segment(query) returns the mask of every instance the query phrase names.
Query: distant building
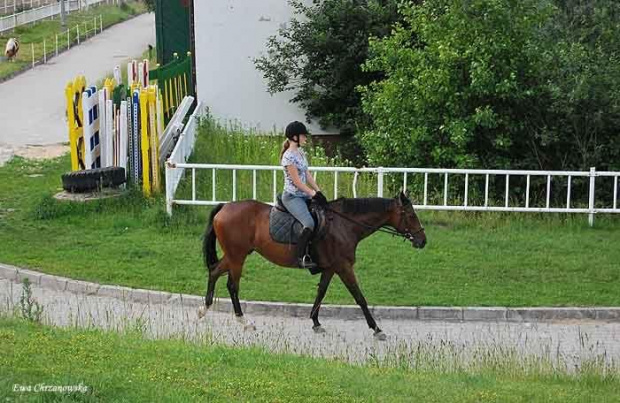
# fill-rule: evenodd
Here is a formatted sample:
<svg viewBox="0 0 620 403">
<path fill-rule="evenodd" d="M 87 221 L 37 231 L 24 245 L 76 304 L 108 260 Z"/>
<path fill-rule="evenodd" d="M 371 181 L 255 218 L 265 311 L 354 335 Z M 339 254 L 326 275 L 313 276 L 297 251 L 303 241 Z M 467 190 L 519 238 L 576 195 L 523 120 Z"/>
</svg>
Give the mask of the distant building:
<svg viewBox="0 0 620 403">
<path fill-rule="evenodd" d="M 190 49 L 194 55 L 197 96 L 210 110 L 213 116 L 223 122 L 236 122 L 244 127 L 253 128 L 268 132 L 275 129 L 281 132 L 288 121 L 305 119 L 305 111 L 289 101 L 294 93 L 269 94 L 261 72 L 256 70 L 253 59 L 266 52 L 266 43 L 269 36 L 276 34 L 280 27 L 286 27 L 293 15 L 293 11 L 287 0 L 158 0 L 157 27 L 158 60 L 162 63 L 169 62 L 174 52 L 181 54 Z M 313 121 L 308 128 L 314 133 L 326 133 Z M 304 0 L 310 5 L 313 0 Z M 329 130 L 331 134 L 337 131 Z"/>
</svg>

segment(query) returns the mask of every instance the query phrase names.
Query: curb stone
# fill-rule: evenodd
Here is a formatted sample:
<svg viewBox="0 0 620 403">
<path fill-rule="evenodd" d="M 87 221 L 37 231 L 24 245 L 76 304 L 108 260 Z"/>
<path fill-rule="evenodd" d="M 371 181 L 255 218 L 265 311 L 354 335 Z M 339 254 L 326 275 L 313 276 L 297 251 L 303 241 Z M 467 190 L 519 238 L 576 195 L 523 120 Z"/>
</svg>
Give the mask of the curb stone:
<svg viewBox="0 0 620 403">
<path fill-rule="evenodd" d="M 580 320 L 593 321 L 620 322 L 620 307 L 520 307 L 516 308 L 496 307 L 439 307 L 427 306 L 413 307 L 391 306 L 371 306 L 370 310 L 378 319 L 395 320 L 425 320 L 503 322 L 530 322 Z M 46 274 L 0 263 L 0 278 L 20 283 L 27 277 L 32 283 L 44 288 L 56 291 L 68 291 L 73 293 L 115 298 L 130 302 L 154 304 L 165 304 L 199 308 L 203 306 L 204 300 L 203 296 L 174 293 L 153 290 L 139 289 L 113 285 L 105 285 Z M 250 314 L 264 314 L 290 317 L 309 318 L 312 304 L 262 301 L 240 301 L 244 312 Z M 349 320 L 364 319 L 361 309 L 354 305 L 321 305 L 321 317 Z M 232 304 L 226 296 L 217 299 L 210 309 L 220 312 L 232 312 Z"/>
</svg>

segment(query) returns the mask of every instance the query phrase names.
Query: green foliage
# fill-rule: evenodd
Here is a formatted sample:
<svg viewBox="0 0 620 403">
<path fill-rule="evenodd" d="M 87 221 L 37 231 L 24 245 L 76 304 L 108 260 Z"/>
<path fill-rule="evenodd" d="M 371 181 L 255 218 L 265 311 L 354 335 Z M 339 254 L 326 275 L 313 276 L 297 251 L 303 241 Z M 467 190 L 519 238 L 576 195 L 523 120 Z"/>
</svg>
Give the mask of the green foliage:
<svg viewBox="0 0 620 403">
<path fill-rule="evenodd" d="M 43 307 L 34 299 L 32 295 L 32 291 L 29 279 L 25 278 L 22 285 L 22 294 L 20 298 L 21 317 L 29 321 L 33 322 L 40 323 L 43 311 Z"/>
<path fill-rule="evenodd" d="M 614 0 L 557 0 L 558 9 L 553 18 L 549 33 L 555 45 L 545 53 L 544 66 L 540 80 L 547 83 L 551 101 L 547 114 L 548 130 L 532 131 L 540 147 L 534 152 L 542 159 L 541 165 L 556 167 L 564 166 L 585 169 L 596 165 L 599 169 L 620 170 L 620 143 L 616 140 L 620 122 L 620 30 L 620 3 Z"/>
<path fill-rule="evenodd" d="M 513 153 L 525 146 L 519 136 L 539 108 L 536 104 L 544 90 L 537 82 L 536 74 L 541 68 L 541 48 L 537 40 L 540 28 L 548 18 L 552 10 L 537 0 L 513 1 L 476 0 L 464 3 L 459 0 L 429 0 L 418 6 L 409 5 L 402 9 L 405 21 L 388 39 L 371 39 L 371 57 L 365 66 L 366 70 L 386 73 L 387 78 L 363 88 L 365 110 L 374 118 L 374 128 L 361 136 L 372 163 L 388 165 L 480 167 L 509 167 Z"/>
<path fill-rule="evenodd" d="M 409 4 L 401 9 L 405 20 L 389 38 L 371 40 L 371 57 L 364 67 L 366 71 L 385 74 L 385 80 L 362 87 L 364 109 L 373 119 L 374 127 L 359 136 L 372 164 L 419 166 L 558 169 L 562 168 L 617 167 L 620 145 L 612 140 L 620 117 L 620 63 L 618 55 L 620 36 L 616 28 L 620 19 L 619 5 L 609 0 L 561 2 L 560 8 L 546 0 L 503 1 L 497 0 L 429 0 L 418 6 Z"/>
<path fill-rule="evenodd" d="M 157 11 L 156 10 L 156 4 L 157 4 L 156 0 L 144 0 L 144 2 L 148 11 L 153 12 Z"/>
<path fill-rule="evenodd" d="M 297 17 L 291 21 L 289 27 L 279 29 L 279 36 L 270 37 L 267 44 L 268 54 L 255 60 L 256 66 L 265 75 L 270 93 L 292 90 L 297 93 L 291 101 L 301 105 L 306 111 L 307 120 L 317 119 L 322 127 L 336 126 L 344 133 L 350 133 L 369 122 L 362 112 L 359 93 L 354 89 L 359 85 L 364 85 L 382 77 L 381 73 L 362 71 L 361 66 L 367 57 L 369 35 L 380 37 L 389 34 L 391 25 L 399 18 L 396 0 L 366 0 L 362 1 L 340 0 L 324 0 L 305 7 L 300 0 L 290 0 Z"/>
</svg>

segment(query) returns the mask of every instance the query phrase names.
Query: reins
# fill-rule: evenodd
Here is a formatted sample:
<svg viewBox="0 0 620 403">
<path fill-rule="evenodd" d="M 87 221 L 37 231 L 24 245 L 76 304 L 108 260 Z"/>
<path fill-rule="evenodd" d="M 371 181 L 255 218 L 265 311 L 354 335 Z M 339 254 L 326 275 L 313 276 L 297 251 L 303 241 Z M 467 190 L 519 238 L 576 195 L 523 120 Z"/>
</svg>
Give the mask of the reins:
<svg viewBox="0 0 620 403">
<path fill-rule="evenodd" d="M 404 234 L 399 233 L 398 231 L 394 229 L 389 227 L 381 226 L 374 226 L 363 223 L 353 219 L 329 207 L 326 206 L 322 209 L 332 212 L 348 221 L 368 229 L 375 231 L 383 232 L 389 234 L 393 236 L 401 237 L 405 240 L 413 241 L 413 236 L 424 230 L 424 227 L 421 227 L 416 231 L 412 233 L 407 229 L 406 229 Z M 401 214 L 401 222 L 404 217 L 404 210 Z"/>
</svg>

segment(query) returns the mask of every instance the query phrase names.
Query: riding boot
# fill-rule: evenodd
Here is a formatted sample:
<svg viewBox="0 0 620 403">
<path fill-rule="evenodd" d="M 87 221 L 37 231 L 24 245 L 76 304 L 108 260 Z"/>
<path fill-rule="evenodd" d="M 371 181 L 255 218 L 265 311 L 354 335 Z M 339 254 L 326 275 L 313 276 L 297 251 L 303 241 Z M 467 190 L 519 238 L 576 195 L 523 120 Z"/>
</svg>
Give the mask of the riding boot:
<svg viewBox="0 0 620 403">
<path fill-rule="evenodd" d="M 313 269 L 317 267 L 317 266 L 311 259 L 310 255 L 306 253 L 306 250 L 309 242 L 312 235 L 312 229 L 305 227 L 299 237 L 297 247 L 298 267 L 306 269 Z"/>
</svg>

